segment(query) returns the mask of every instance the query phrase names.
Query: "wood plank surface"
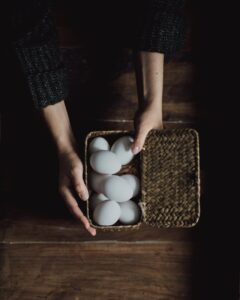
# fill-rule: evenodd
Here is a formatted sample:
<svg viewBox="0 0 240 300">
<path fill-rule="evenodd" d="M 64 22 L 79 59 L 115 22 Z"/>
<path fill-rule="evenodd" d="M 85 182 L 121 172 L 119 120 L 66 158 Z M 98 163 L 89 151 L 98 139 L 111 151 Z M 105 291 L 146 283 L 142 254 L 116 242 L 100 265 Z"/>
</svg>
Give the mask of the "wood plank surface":
<svg viewBox="0 0 240 300">
<path fill-rule="evenodd" d="M 57 193 L 58 164 L 54 147 L 46 129 L 41 122 L 37 113 L 31 110 L 32 101 L 22 85 L 21 74 L 11 71 L 16 69 L 16 62 L 12 60 L 13 66 L 8 71 L 10 75 L 16 73 L 14 81 L 19 82 L 19 88 L 12 90 L 5 100 L 7 109 L 2 115 L 1 174 L 0 231 L 0 300 L 36 300 L 40 299 L 55 300 L 99 300 L 137 299 L 166 300 L 195 300 L 192 295 L 194 274 L 193 269 L 195 249 L 198 244 L 199 234 L 199 226 L 189 229 L 158 229 L 143 224 L 138 230 L 117 232 L 103 232 L 98 230 L 96 237 L 90 236 L 80 224 L 68 212 L 62 200 Z M 66 102 L 74 132 L 79 144 L 80 152 L 83 152 L 83 143 L 86 133 L 92 130 L 115 129 L 133 130 L 133 120 L 137 107 L 137 96 L 132 51 L 125 44 L 125 34 L 130 27 L 119 20 L 113 20 L 117 26 L 109 29 L 117 28 L 116 35 L 107 35 L 108 19 L 101 20 L 99 28 L 90 24 L 87 16 L 92 10 L 89 4 L 82 4 L 82 10 L 77 10 L 73 0 L 70 5 L 66 2 L 56 15 L 62 55 L 68 73 L 69 95 Z M 194 67 L 190 52 L 185 50 L 164 66 L 164 76 L 163 115 L 165 128 L 186 127 L 195 127 L 199 114 L 196 104 L 194 86 Z M 130 13 L 137 6 L 121 2 L 122 12 L 128 12 L 132 24 L 134 14 Z M 86 209 L 83 202 L 79 202 L 82 209 Z M 115 3 L 112 8 L 116 10 Z"/>
<path fill-rule="evenodd" d="M 119 241 L 142 242 L 144 241 L 149 242 L 182 241 L 194 241 L 196 238 L 197 230 L 196 228 L 188 229 L 157 229 L 143 224 L 138 230 L 129 230 L 118 232 L 104 232 L 99 229 L 96 236 L 92 237 L 83 227 L 81 223 L 73 220 L 71 216 L 63 218 L 57 217 L 53 218 L 49 213 L 45 217 L 36 217 L 33 212 L 31 216 L 30 216 L 25 213 L 19 218 L 20 211 L 17 216 L 12 215 L 10 218 L 5 218 L 0 221 L 0 235 L 1 241 L 5 243 L 24 242 L 73 242 L 88 242 L 92 243 L 100 241 Z"/>
<path fill-rule="evenodd" d="M 115 300 L 122 299 L 129 300 L 133 299 L 170 300 L 185 300 L 191 298 L 191 291 L 192 271 L 191 267 L 192 259 L 192 243 L 175 243 L 167 242 L 159 244 L 139 244 L 129 243 L 119 244 L 115 243 L 85 244 L 30 244 L 4 244 L 0 245 L 2 270 L 0 277 L 0 294 L 2 300 L 14 300 L 18 299 L 31 300 L 39 299 L 58 300 L 80 299 L 89 300 L 96 299 Z"/>
<path fill-rule="evenodd" d="M 57 159 L 52 143 L 36 114 L 32 110 L 32 101 L 24 85 L 23 78 L 16 59 L 11 51 L 5 60 L 9 62 L 4 72 L 6 92 L 2 101 L 7 111 L 1 118 L 0 205 L 0 300 L 36 300 L 40 299 L 55 300 L 119 300 L 143 299 L 156 300 L 203 300 L 214 299 L 238 300 L 239 273 L 238 266 L 239 248 L 236 244 L 238 212 L 236 199 L 238 183 L 232 182 L 238 178 L 231 175 L 238 155 L 234 153 L 236 136 L 232 138 L 228 135 L 236 128 L 233 105 L 226 105 L 227 98 L 233 101 L 237 98 L 231 94 L 234 89 L 231 64 L 226 60 L 226 70 L 220 58 L 226 52 L 224 46 L 216 52 L 216 30 L 211 31 L 212 14 L 206 16 L 203 4 L 202 31 L 193 33 L 198 52 L 192 56 L 191 47 L 178 54 L 164 69 L 164 89 L 163 104 L 164 124 L 166 128 L 181 127 L 192 127 L 200 129 L 201 160 L 206 176 L 206 192 L 201 202 L 203 208 L 200 223 L 192 229 L 156 229 L 143 225 L 138 231 L 113 233 L 98 231 L 97 236 L 92 238 L 72 217 L 57 194 Z M 91 130 L 114 129 L 133 129 L 133 119 L 137 106 L 136 85 L 131 51 L 125 43 L 125 34 L 132 30 L 138 1 L 128 1 L 97 3 L 88 2 L 60 1 L 63 5 L 56 15 L 62 56 L 68 71 L 70 94 L 66 100 L 74 131 L 81 148 L 86 133 Z M 117 14 L 109 14 L 103 5 L 110 5 Z M 196 125 L 200 117 L 202 125 Z M 217 26 L 223 22 L 212 22 Z M 109 16 L 103 18 L 103 11 Z M 222 98 L 224 105 L 220 106 Z"/>
<path fill-rule="evenodd" d="M 2 207 L 0 226 L 0 236 L 2 241 L 7 242 L 40 242 L 87 241 L 91 242 L 104 240 L 111 241 L 178 241 L 182 240 L 187 241 L 194 240 L 198 228 L 186 229 L 158 229 L 142 224 L 142 227 L 138 230 L 115 233 L 98 231 L 96 237 L 92 237 L 82 228 L 81 223 L 75 221 L 69 213 L 62 200 L 57 193 L 57 165 L 56 154 L 45 132 L 38 122 L 35 119 L 35 134 L 32 135 L 28 125 L 31 120 L 27 119 L 19 125 L 17 115 L 12 114 L 12 119 L 8 116 L 7 120 L 9 124 L 4 123 L 11 135 L 4 135 L 5 150 L 2 149 L 3 158 L 5 167 L 3 174 L 3 191 L 5 195 L 1 203 Z M 110 129 L 128 129 L 132 128 L 132 122 L 99 122 L 92 123 L 91 130 Z M 167 123 L 166 128 L 179 127 L 192 127 L 192 124 L 183 124 Z M 85 203 L 80 200 L 79 203 L 83 211 L 86 211 Z M 21 132 L 25 132 L 24 144 Z M 79 134 L 79 139 L 83 138 L 83 134 Z M 29 154 L 30 148 L 32 155 Z M 19 145 L 23 143 L 21 147 Z"/>
<path fill-rule="evenodd" d="M 109 119 L 114 120 L 132 120 L 137 109 L 137 103 L 138 101 L 136 87 L 135 71 L 134 71 L 132 54 L 131 50 L 127 49 L 118 50 L 115 56 L 111 57 L 101 57 L 101 54 L 92 54 L 93 58 L 81 48 L 62 48 L 62 54 L 68 70 L 69 84 L 70 93 L 68 102 L 74 111 L 78 113 L 79 119 L 87 120 L 89 117 L 107 120 Z M 164 121 L 194 122 L 198 116 L 194 92 L 194 67 L 191 61 L 174 61 L 165 65 L 164 74 L 163 114 Z M 99 55 L 98 59 L 94 55 Z M 103 70 L 100 75 L 99 70 Z"/>
</svg>

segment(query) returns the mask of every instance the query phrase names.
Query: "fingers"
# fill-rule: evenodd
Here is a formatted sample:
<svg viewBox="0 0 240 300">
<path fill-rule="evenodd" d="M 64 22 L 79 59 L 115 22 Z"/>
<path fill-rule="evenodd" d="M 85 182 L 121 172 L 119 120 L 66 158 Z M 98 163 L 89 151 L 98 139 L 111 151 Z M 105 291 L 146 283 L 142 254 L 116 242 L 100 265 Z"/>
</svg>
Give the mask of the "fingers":
<svg viewBox="0 0 240 300">
<path fill-rule="evenodd" d="M 148 108 L 144 110 L 141 112 L 137 112 L 137 113 L 134 120 L 134 125 L 136 132 L 135 139 L 133 144 L 131 148 L 132 148 L 133 153 L 135 154 L 139 153 L 142 149 L 144 145 L 147 136 L 151 129 L 162 129 L 162 121 L 161 110 L 159 113 L 159 109 L 155 107 L 148 107 Z"/>
<path fill-rule="evenodd" d="M 89 198 L 89 195 L 88 190 L 84 182 L 82 174 L 82 170 L 79 168 L 74 168 L 72 171 L 72 178 L 74 187 L 80 198 L 85 201 Z"/>
<path fill-rule="evenodd" d="M 142 149 L 146 139 L 148 132 L 152 129 L 146 126 L 140 125 L 138 129 L 137 130 L 136 136 L 134 142 L 132 146 L 132 152 L 135 154 L 139 153 Z"/>
<path fill-rule="evenodd" d="M 88 220 L 84 215 L 80 209 L 77 203 L 70 190 L 66 187 L 62 189 L 61 188 L 61 193 L 70 211 L 77 219 L 81 220 L 81 221 L 86 229 L 90 232 L 91 235 L 95 236 L 96 234 L 96 229 L 90 226 L 90 224 Z"/>
</svg>

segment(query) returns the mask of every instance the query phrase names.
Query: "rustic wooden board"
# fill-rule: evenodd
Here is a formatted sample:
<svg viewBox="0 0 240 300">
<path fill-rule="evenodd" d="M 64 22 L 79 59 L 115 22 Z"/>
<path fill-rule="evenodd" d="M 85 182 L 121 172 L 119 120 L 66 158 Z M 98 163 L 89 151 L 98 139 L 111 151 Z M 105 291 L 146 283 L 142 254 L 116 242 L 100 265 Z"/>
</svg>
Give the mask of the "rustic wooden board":
<svg viewBox="0 0 240 300">
<path fill-rule="evenodd" d="M 70 94 L 68 100 L 72 108 L 78 116 L 78 119 L 100 118 L 106 120 L 132 120 L 137 109 L 137 104 L 138 100 L 137 95 L 135 73 L 132 63 L 132 55 L 130 50 L 118 51 L 115 55 L 102 57 L 101 54 L 87 53 L 85 48 L 62 48 L 62 54 L 68 70 L 69 84 Z M 193 81 L 194 67 L 190 61 L 184 61 L 178 62 L 174 61 L 165 65 L 164 74 L 163 114 L 164 121 L 193 122 L 198 116 L 196 109 Z"/>
<path fill-rule="evenodd" d="M 86 300 L 99 299 L 113 300 L 122 299 L 129 300 L 133 299 L 170 300 L 191 300 L 191 293 L 192 271 L 191 267 L 192 259 L 192 243 L 175 242 L 168 242 L 159 244 L 111 243 L 105 243 L 95 244 L 71 244 L 27 244 L 0 244 L 1 257 L 0 294 L 2 300 L 13 300 L 17 299 L 32 300 L 40 299 L 57 300 L 82 299 Z"/>
<path fill-rule="evenodd" d="M 134 231 L 110 232 L 103 232 L 100 230 L 97 231 L 97 235 L 93 237 L 82 227 L 81 223 L 74 220 L 70 216 L 62 217 L 53 216 L 49 213 L 44 216 L 39 216 L 33 211 L 31 217 L 25 212 L 15 211 L 15 215 L 13 214 L 8 217 L 1 220 L 0 223 L 0 235 L 1 241 L 5 243 L 24 242 L 30 243 L 35 242 L 88 242 L 92 243 L 100 241 L 111 241 L 154 242 L 177 241 L 194 241 L 197 232 L 197 228 L 187 229 L 157 229 L 143 224 L 140 229 Z"/>
<path fill-rule="evenodd" d="M 51 141 L 36 114 L 26 108 L 30 107 L 32 102 L 25 89 L 13 90 L 6 99 L 11 113 L 3 115 L 2 130 L 1 166 L 3 195 L 0 210 L 0 298 L 4 300 L 21 299 L 25 300 L 46 299 L 50 300 L 91 299 L 126 299 L 191 300 L 192 291 L 194 248 L 197 244 L 199 231 L 198 226 L 191 229 L 156 229 L 144 224 L 138 231 L 114 232 L 97 232 L 96 237 L 91 237 L 67 211 L 62 200 L 57 194 L 57 159 Z M 92 10 L 91 4 L 85 4 L 88 11 L 75 9 L 74 0 L 70 5 L 66 2 L 57 15 L 57 25 L 60 38 L 61 52 L 68 71 L 70 95 L 66 101 L 75 134 L 81 148 L 86 133 L 91 130 L 114 129 L 133 129 L 133 119 L 137 106 L 136 84 L 131 49 L 122 46 L 124 39 L 121 33 L 129 29 L 127 22 L 117 24 L 117 33 L 110 40 L 104 29 L 109 25 L 107 19 L 101 20 L 100 28 L 94 28 L 87 16 L 89 12 L 93 13 L 92 17 L 99 17 L 98 9 Z M 199 115 L 196 109 L 194 90 L 194 67 L 191 60 L 191 53 L 185 51 L 165 66 L 163 106 L 165 128 L 182 127 L 194 127 L 194 123 Z M 126 6 L 122 5 L 122 12 L 126 11 L 130 12 L 130 4 L 125 1 Z M 18 73 L 15 82 L 22 82 Z M 130 14 L 130 22 L 135 14 Z"/>
<path fill-rule="evenodd" d="M 45 132 L 36 120 L 31 124 L 34 126 L 29 129 L 29 122 L 32 120 L 26 118 L 20 125 L 18 121 L 21 117 L 13 114 L 11 119 L 8 115 L 8 124 L 5 123 L 5 127 L 10 135 L 5 134 L 3 135 L 5 147 L 2 149 L 4 165 L 3 174 L 3 191 L 5 195 L 1 203 L 3 207 L 1 211 L 0 236 L 1 240 L 7 242 L 42 241 L 95 241 L 104 240 L 133 241 L 142 241 L 191 240 L 195 234 L 196 229 L 158 229 L 145 225 L 138 231 L 131 231 L 116 233 L 98 232 L 96 237 L 92 237 L 82 228 L 81 224 L 74 220 L 67 210 L 62 200 L 57 194 L 57 165 L 56 154 Z M 95 121 L 85 130 L 116 129 L 132 129 L 132 122 L 112 122 Z M 192 126 L 192 124 L 181 124 L 167 123 L 166 128 Z M 79 145 L 83 142 L 84 136 L 82 127 L 79 133 Z M 85 203 L 80 201 L 81 208 L 85 211 Z M 35 128 L 35 135 L 31 133 L 32 128 Z M 25 132 L 25 137 L 20 133 Z"/>
</svg>

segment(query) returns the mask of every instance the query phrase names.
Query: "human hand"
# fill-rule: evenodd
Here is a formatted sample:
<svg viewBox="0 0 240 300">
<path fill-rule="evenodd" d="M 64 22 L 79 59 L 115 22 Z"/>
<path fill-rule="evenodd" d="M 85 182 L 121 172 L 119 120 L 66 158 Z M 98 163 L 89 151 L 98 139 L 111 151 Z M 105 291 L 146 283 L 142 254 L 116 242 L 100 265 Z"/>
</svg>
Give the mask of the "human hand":
<svg viewBox="0 0 240 300">
<path fill-rule="evenodd" d="M 78 195 L 81 199 L 85 201 L 88 199 L 89 195 L 88 191 L 83 179 L 83 165 L 77 153 L 73 150 L 69 152 L 58 153 L 59 161 L 59 191 L 70 211 L 74 216 L 82 222 L 85 228 L 89 231 L 91 235 L 96 236 L 96 229 L 90 226 L 90 224 L 88 220 L 79 207 L 77 202 L 73 194 L 74 189 Z"/>
<path fill-rule="evenodd" d="M 149 131 L 153 129 L 163 129 L 162 112 L 161 105 L 153 103 L 147 103 L 143 108 L 139 109 L 136 113 L 134 121 L 134 125 L 136 134 L 135 137 L 134 142 L 131 148 L 132 148 L 133 153 L 135 154 L 139 153 L 142 149 L 146 138 Z"/>
</svg>

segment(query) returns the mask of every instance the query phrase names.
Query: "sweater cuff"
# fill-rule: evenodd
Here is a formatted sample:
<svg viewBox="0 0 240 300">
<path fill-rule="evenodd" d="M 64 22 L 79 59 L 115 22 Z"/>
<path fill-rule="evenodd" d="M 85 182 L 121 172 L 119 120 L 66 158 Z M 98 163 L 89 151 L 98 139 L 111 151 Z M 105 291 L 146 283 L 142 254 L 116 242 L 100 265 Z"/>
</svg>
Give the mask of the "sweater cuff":
<svg viewBox="0 0 240 300">
<path fill-rule="evenodd" d="M 136 38 L 136 42 L 135 46 L 136 50 L 145 51 L 156 52 L 163 53 L 165 57 L 165 61 L 168 62 L 173 56 L 173 55 L 183 47 L 186 37 L 186 18 L 184 14 L 184 2 L 186 1 L 181 0 L 170 1 L 158 1 L 154 0 L 152 6 L 148 7 L 143 23 L 143 27 L 140 29 L 138 34 Z"/>
<path fill-rule="evenodd" d="M 60 69 L 48 72 L 28 75 L 27 79 L 31 94 L 35 108 L 38 109 L 51 105 L 66 99 L 67 95 L 67 89 L 66 84 L 67 78 L 66 74 L 65 69 L 61 68 Z"/>
<path fill-rule="evenodd" d="M 50 104 L 54 104 L 66 98 L 68 93 L 66 69 L 63 64 L 60 58 L 59 50 L 56 45 L 54 40 L 44 45 L 37 47 L 22 47 L 20 44 L 20 47 L 16 47 L 17 54 L 19 58 L 25 76 L 28 84 L 35 108 L 38 109 L 42 108 Z"/>
</svg>

